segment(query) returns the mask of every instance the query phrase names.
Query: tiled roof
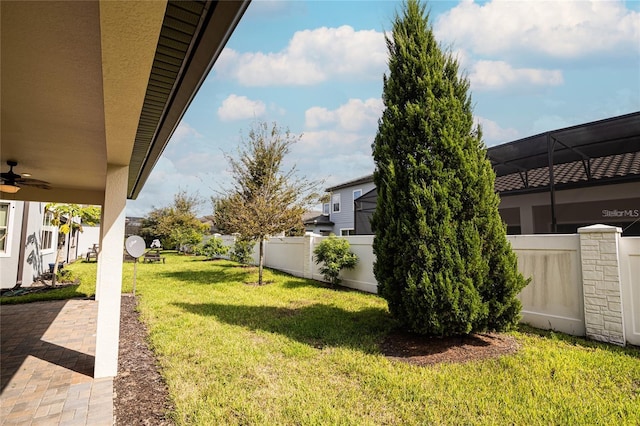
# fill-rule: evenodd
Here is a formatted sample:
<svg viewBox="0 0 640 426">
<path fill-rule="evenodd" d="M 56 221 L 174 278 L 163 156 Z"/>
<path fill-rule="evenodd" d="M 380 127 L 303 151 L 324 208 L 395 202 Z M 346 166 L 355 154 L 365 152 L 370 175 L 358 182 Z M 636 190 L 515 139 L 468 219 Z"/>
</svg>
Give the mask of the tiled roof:
<svg viewBox="0 0 640 426">
<path fill-rule="evenodd" d="M 629 153 L 613 155 L 591 159 L 590 163 L 591 177 L 591 182 L 620 178 L 636 178 L 640 181 L 640 152 Z M 547 167 L 543 167 L 530 170 L 526 173 L 514 173 L 497 177 L 495 183 L 495 190 L 501 193 L 526 189 L 544 188 L 549 186 L 549 171 Z M 585 167 L 581 160 L 569 163 L 554 165 L 554 178 L 556 187 L 589 181 Z M 524 184 L 526 179 L 528 185 Z"/>
<path fill-rule="evenodd" d="M 317 216 L 309 218 L 303 221 L 304 226 L 305 225 L 325 225 L 332 226 L 335 224 L 334 223 L 330 221 L 329 216 L 323 215 L 322 214 Z"/>
</svg>

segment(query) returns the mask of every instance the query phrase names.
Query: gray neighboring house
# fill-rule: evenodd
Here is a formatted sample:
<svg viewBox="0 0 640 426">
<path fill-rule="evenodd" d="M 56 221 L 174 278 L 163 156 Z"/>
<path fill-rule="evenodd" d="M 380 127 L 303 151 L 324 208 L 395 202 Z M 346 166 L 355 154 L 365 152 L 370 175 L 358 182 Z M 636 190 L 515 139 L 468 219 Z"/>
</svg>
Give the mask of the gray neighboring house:
<svg viewBox="0 0 640 426">
<path fill-rule="evenodd" d="M 99 226 L 93 227 L 84 226 L 83 232 L 74 232 L 69 235 L 59 235 L 57 227 L 51 225 L 52 214 L 45 212 L 46 202 L 31 202 L 0 199 L 0 289 L 12 288 L 18 284 L 28 287 L 45 272 L 49 271 L 49 264 L 53 264 L 57 255 L 58 239 L 63 238 L 63 245 L 62 262 L 69 263 L 83 257 L 90 248 L 99 243 Z"/>
<path fill-rule="evenodd" d="M 356 211 L 356 205 L 355 201 L 364 195 L 375 189 L 372 175 L 368 175 L 329 188 L 325 190 L 331 194 L 331 199 L 330 203 L 325 203 L 323 207 L 323 213 L 328 214 L 329 221 L 333 223 L 332 232 L 339 236 L 356 235 L 354 219 L 354 215 Z"/>
</svg>

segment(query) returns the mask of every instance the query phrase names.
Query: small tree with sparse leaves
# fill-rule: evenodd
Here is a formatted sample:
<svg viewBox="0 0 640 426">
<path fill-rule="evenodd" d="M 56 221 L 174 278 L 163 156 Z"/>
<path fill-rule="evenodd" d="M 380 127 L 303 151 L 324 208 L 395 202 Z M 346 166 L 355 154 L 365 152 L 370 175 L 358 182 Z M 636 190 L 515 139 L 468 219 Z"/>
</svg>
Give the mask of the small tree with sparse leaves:
<svg viewBox="0 0 640 426">
<path fill-rule="evenodd" d="M 101 210 L 98 206 L 84 206 L 76 204 L 48 203 L 45 207 L 45 211 L 52 214 L 51 225 L 58 227 L 59 234 L 68 235 L 76 231 L 83 232 L 83 224 L 94 226 L 100 222 Z M 56 286 L 59 264 L 62 256 L 63 240 L 59 238 L 52 279 L 52 286 Z"/>
<path fill-rule="evenodd" d="M 215 225 L 223 232 L 230 234 L 239 234 L 242 244 L 259 242 L 259 273 L 258 284 L 262 285 L 264 254 L 264 240 L 270 236 L 286 233 L 302 226 L 302 215 L 315 200 L 316 195 L 313 191 L 317 185 L 308 181 L 304 178 L 296 177 L 295 165 L 287 171 L 283 170 L 283 160 L 293 144 L 299 140 L 299 136 L 294 136 L 287 130 L 283 130 L 275 123 L 271 126 L 263 122 L 254 125 L 238 151 L 237 157 L 227 156 L 231 168 L 233 184 L 221 197 L 213 200 Z"/>
</svg>

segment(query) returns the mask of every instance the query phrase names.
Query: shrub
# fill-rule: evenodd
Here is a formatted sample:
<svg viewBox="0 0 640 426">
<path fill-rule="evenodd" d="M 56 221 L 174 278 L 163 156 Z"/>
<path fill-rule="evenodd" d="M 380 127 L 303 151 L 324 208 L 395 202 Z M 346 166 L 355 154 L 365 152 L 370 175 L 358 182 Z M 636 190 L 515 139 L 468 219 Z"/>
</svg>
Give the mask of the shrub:
<svg viewBox="0 0 640 426">
<path fill-rule="evenodd" d="M 351 269 L 356 266 L 358 259 L 356 255 L 350 251 L 350 246 L 348 241 L 342 238 L 338 238 L 333 234 L 321 242 L 314 250 L 316 264 L 322 263 L 320 270 L 326 280 L 330 282 L 334 287 L 341 282 L 339 276 L 341 269 Z"/>
<path fill-rule="evenodd" d="M 212 237 L 207 241 L 202 244 L 198 245 L 196 249 L 196 254 L 205 256 L 209 259 L 213 259 L 224 255 L 228 253 L 229 247 L 225 246 L 221 238 L 216 237 Z"/>
<path fill-rule="evenodd" d="M 235 261 L 242 264 L 246 265 L 250 264 L 252 251 L 255 243 L 254 241 L 240 238 L 236 240 L 236 241 L 230 255 L 231 260 Z"/>
</svg>

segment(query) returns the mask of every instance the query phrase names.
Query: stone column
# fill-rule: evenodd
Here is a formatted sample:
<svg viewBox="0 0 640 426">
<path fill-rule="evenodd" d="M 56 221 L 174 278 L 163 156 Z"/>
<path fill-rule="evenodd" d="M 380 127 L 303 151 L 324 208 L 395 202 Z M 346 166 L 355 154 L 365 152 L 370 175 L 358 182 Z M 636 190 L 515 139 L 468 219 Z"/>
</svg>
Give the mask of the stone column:
<svg viewBox="0 0 640 426">
<path fill-rule="evenodd" d="M 625 342 L 624 321 L 622 306 L 622 293 L 620 277 L 619 256 L 619 239 L 622 232 L 621 228 L 604 225 L 593 225 L 578 229 L 580 240 L 586 335 L 592 339 L 624 346 Z"/>
</svg>

